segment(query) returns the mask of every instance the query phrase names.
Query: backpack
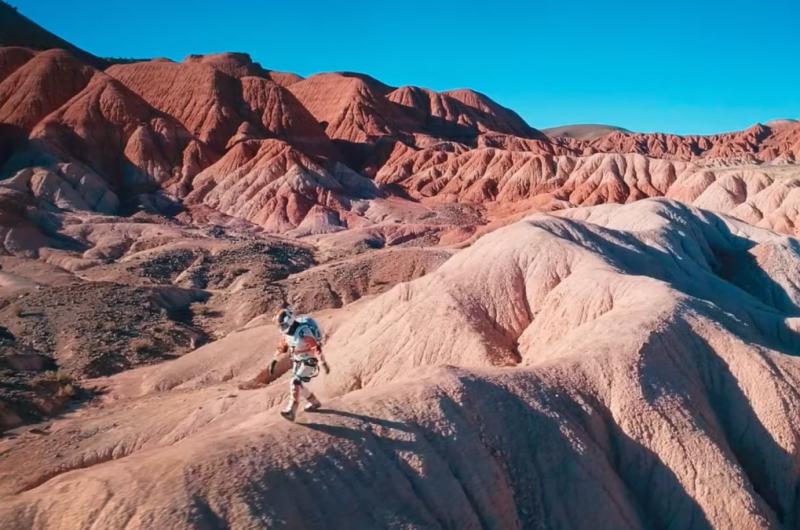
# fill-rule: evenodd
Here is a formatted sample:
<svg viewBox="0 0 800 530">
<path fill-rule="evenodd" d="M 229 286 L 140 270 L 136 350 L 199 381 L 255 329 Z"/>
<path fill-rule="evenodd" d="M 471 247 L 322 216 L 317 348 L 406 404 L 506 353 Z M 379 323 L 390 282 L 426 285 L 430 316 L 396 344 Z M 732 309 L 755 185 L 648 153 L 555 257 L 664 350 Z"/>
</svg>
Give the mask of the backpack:
<svg viewBox="0 0 800 530">
<path fill-rule="evenodd" d="M 309 316 L 304 315 L 296 318 L 298 326 L 295 332 L 295 337 L 299 338 L 311 335 L 321 347 L 323 340 L 323 334 L 321 329 L 315 320 Z"/>
</svg>

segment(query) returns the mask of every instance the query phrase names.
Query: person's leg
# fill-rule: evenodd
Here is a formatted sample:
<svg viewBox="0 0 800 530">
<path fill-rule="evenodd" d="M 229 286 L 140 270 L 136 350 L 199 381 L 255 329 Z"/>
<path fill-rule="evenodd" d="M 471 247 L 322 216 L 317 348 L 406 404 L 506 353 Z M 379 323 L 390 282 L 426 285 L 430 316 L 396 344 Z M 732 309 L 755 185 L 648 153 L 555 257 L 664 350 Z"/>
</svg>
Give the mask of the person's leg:
<svg viewBox="0 0 800 530">
<path fill-rule="evenodd" d="M 299 393 L 301 398 L 307 401 L 307 403 L 304 408 L 304 410 L 309 411 L 318 409 L 321 405 L 320 401 L 314 395 L 305 385 L 301 384 L 299 387 Z"/>
<path fill-rule="evenodd" d="M 290 420 L 294 420 L 299 404 L 299 400 L 300 394 L 303 389 L 302 382 L 297 376 L 290 378 L 290 393 L 289 400 L 286 407 L 280 412 L 284 417 Z"/>
<path fill-rule="evenodd" d="M 307 394 L 303 397 L 306 399 L 307 403 L 304 408 L 305 411 L 313 411 L 318 409 L 321 407 L 321 403 L 317 397 L 310 391 L 306 390 Z"/>
</svg>

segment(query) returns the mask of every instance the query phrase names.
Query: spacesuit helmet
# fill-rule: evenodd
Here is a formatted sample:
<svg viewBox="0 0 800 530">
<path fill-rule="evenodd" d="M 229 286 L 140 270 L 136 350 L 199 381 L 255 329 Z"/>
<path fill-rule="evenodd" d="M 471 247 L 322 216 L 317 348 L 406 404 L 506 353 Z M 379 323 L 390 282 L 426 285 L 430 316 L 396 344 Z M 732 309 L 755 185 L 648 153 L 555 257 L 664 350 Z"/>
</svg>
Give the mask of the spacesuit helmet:
<svg viewBox="0 0 800 530">
<path fill-rule="evenodd" d="M 287 332 L 295 321 L 294 312 L 290 307 L 286 307 L 279 310 L 277 314 L 275 315 L 274 320 L 283 333 Z"/>
</svg>

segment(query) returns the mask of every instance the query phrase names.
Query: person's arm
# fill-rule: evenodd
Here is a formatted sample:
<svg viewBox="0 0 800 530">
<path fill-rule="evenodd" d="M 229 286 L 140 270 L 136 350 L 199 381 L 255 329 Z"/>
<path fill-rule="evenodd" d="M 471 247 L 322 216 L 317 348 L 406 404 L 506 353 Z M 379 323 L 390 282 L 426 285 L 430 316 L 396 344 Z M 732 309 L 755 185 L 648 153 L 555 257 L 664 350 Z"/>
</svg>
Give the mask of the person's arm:
<svg viewBox="0 0 800 530">
<path fill-rule="evenodd" d="M 325 370 L 325 375 L 327 375 L 331 373 L 331 369 L 326 360 L 324 355 L 322 355 L 322 348 L 318 347 L 317 348 L 317 356 L 319 359 L 320 364 L 322 364 L 322 369 Z"/>
<path fill-rule="evenodd" d="M 288 351 L 288 344 L 285 339 L 282 337 L 270 363 L 269 367 L 269 371 L 270 375 L 273 375 L 279 360 L 279 357 L 284 354 Z"/>
<path fill-rule="evenodd" d="M 322 352 L 322 344 L 310 337 L 305 337 L 305 340 L 310 341 L 309 344 L 311 351 L 313 351 L 322 366 L 322 368 L 325 372 L 326 375 L 332 372 L 328 364 L 325 360 L 325 356 Z"/>
</svg>

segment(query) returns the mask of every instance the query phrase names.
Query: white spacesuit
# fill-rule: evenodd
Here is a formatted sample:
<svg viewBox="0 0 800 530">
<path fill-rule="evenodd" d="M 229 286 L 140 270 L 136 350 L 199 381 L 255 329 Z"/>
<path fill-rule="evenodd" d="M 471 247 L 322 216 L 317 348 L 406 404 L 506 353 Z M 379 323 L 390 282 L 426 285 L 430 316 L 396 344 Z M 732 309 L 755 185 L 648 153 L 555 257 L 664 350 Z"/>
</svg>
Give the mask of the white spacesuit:
<svg viewBox="0 0 800 530">
<path fill-rule="evenodd" d="M 301 397 L 308 401 L 303 410 L 312 411 L 320 408 L 321 402 L 303 385 L 319 374 L 320 364 L 327 375 L 330 371 L 322 352 L 322 333 L 316 322 L 308 316 L 295 316 L 290 308 L 280 309 L 275 319 L 283 335 L 278 348 L 270 365 L 270 373 L 274 373 L 277 362 L 277 357 L 288 352 L 292 361 L 292 376 L 290 380 L 290 396 L 286 408 L 281 411 L 282 416 L 291 421 L 295 418 Z"/>
</svg>

